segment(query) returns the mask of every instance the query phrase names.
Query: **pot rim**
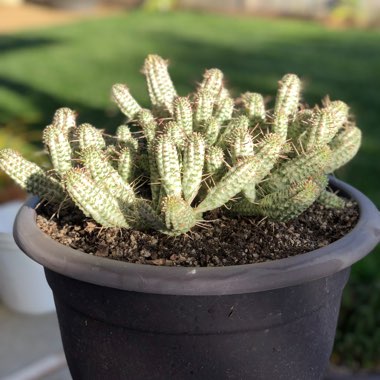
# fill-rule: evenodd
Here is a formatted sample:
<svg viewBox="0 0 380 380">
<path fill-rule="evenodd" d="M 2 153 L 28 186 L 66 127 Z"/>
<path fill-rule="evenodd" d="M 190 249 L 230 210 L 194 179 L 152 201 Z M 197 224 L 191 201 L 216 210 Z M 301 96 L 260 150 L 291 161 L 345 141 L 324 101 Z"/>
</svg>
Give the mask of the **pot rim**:
<svg viewBox="0 0 380 380">
<path fill-rule="evenodd" d="M 299 255 L 267 262 L 220 267 L 168 267 L 129 263 L 91 255 L 60 244 L 41 231 L 36 224 L 36 212 L 34 208 L 38 202 L 38 197 L 29 198 L 19 211 L 14 224 L 14 237 L 17 244 L 24 253 L 37 262 L 53 271 L 72 278 L 97 285 L 124 290 L 156 294 L 179 295 L 195 295 L 202 296 L 239 294 L 257 292 L 297 285 L 329 276 L 350 266 L 368 254 L 380 242 L 380 215 L 375 205 L 362 193 L 348 184 L 334 178 L 330 178 L 330 184 L 358 202 L 360 213 L 359 220 L 354 229 L 342 238 L 324 247 Z"/>
</svg>

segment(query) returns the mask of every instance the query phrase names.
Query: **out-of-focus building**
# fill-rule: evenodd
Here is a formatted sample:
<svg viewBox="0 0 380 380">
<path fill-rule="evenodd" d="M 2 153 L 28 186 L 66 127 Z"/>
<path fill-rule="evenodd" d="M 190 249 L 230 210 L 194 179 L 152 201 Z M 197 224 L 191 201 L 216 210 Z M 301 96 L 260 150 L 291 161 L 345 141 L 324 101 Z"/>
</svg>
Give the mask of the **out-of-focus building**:
<svg viewBox="0 0 380 380">
<path fill-rule="evenodd" d="M 286 1 L 280 0 L 184 0 L 178 0 L 178 5 L 183 8 L 205 10 L 240 12 L 269 15 L 293 16 L 304 18 L 309 18 L 324 19 L 332 14 L 336 17 L 347 18 L 347 19 L 354 18 L 368 24 L 380 22 L 380 0 L 290 0 Z"/>
</svg>

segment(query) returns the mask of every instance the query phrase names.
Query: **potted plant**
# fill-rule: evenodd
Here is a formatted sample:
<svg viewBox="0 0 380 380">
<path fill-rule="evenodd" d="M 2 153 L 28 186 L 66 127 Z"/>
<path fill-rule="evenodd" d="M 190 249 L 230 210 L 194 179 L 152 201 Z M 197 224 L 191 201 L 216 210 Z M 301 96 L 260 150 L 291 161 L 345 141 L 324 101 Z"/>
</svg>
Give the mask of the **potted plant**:
<svg viewBox="0 0 380 380">
<path fill-rule="evenodd" d="M 333 343 L 342 290 L 348 278 L 351 264 L 366 255 L 379 242 L 380 220 L 376 207 L 356 189 L 327 175 L 350 160 L 359 148 L 361 135 L 343 102 L 325 99 L 323 107 L 307 108 L 300 103 L 300 79 L 291 73 L 281 79 L 273 111 L 267 110 L 260 93 L 244 93 L 236 102 L 224 87 L 222 71 L 215 69 L 207 70 L 195 93 L 185 97 L 178 96 L 169 76 L 166 61 L 155 55 L 149 55 L 143 67 L 153 107 L 151 111 L 141 107 L 122 83 L 112 87 L 113 98 L 129 120 L 117 129 L 116 136 L 109 136 L 88 124 L 76 125 L 74 112 L 66 108 L 58 110 L 51 125 L 44 130 L 43 139 L 52 159 L 53 169 L 46 172 L 8 148 L 0 152 L 0 167 L 29 192 L 39 196 L 28 201 L 21 209 L 15 223 L 14 234 L 21 249 L 43 266 L 54 295 L 66 357 L 73 379 L 320 379 L 328 362 Z"/>
<path fill-rule="evenodd" d="M 15 242 L 12 234 L 13 224 L 17 213 L 26 198 L 26 193 L 12 183 L 8 177 L 0 172 L 0 298 L 8 308 L 18 312 L 33 314 L 41 314 L 55 310 L 52 293 L 47 283 L 44 275 L 43 268 L 25 255 L 18 247 Z M 2 127 L 0 130 L 0 148 L 11 147 L 20 151 L 27 157 L 35 157 L 35 149 L 23 133 L 16 136 L 10 127 Z M 23 279 L 22 283 L 19 278 Z"/>
</svg>

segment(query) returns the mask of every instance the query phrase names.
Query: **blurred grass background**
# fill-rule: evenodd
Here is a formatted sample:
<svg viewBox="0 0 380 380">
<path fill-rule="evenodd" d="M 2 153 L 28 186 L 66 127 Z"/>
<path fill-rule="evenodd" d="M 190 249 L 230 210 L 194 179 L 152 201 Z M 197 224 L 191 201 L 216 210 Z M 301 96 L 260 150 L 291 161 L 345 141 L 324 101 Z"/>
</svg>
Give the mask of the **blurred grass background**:
<svg viewBox="0 0 380 380">
<path fill-rule="evenodd" d="M 49 123 L 55 109 L 66 105 L 79 113 L 79 122 L 88 122 L 111 131 L 124 119 L 111 103 L 109 95 L 112 83 L 126 82 L 135 96 L 143 105 L 149 105 L 143 76 L 140 71 L 145 56 L 149 53 L 156 53 L 170 60 L 172 77 L 180 95 L 189 92 L 201 78 L 205 68 L 218 67 L 224 71 L 228 86 L 234 95 L 248 90 L 274 96 L 278 80 L 287 72 L 297 73 L 304 80 L 304 100 L 310 104 L 318 103 L 327 93 L 333 100 L 340 99 L 349 104 L 364 135 L 363 145 L 357 157 L 336 175 L 364 192 L 379 206 L 380 202 L 380 129 L 378 120 L 380 116 L 380 30 L 333 30 L 314 22 L 218 15 L 190 12 L 150 13 L 135 11 L 104 19 L 90 20 L 70 25 L 0 36 L 0 124 L 17 133 L 26 128 L 33 134 Z M 342 316 L 337 337 L 334 357 L 336 361 L 353 366 L 380 367 L 380 324 L 379 320 L 380 248 L 353 268 L 350 283 L 345 293 Z M 367 327 L 363 327 L 363 320 L 367 321 Z"/>
</svg>

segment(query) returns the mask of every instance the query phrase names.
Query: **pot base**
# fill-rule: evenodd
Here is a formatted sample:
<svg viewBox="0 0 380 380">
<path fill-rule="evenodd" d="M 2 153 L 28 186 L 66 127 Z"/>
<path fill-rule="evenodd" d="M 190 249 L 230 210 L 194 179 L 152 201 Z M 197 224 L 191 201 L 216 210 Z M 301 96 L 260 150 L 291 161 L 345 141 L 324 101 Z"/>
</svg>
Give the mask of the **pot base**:
<svg viewBox="0 0 380 380">
<path fill-rule="evenodd" d="M 342 291 L 350 274 L 348 268 L 331 276 L 300 285 L 267 291 L 244 294 L 213 296 L 162 295 L 119 290 L 78 281 L 45 269 L 46 276 L 54 294 L 64 348 L 73 379 L 128 379 L 141 380 L 233 379 L 278 380 L 301 379 L 316 380 L 322 378 L 332 350 Z"/>
</svg>

